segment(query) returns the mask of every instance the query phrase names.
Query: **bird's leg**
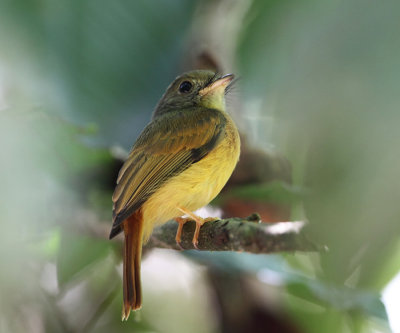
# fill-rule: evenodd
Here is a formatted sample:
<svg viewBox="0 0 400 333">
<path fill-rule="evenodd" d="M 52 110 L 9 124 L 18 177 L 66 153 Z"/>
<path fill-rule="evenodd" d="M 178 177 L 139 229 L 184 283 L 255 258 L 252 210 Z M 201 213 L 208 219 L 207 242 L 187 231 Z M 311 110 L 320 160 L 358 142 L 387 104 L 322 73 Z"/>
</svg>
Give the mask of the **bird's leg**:
<svg viewBox="0 0 400 333">
<path fill-rule="evenodd" d="M 201 216 L 199 220 L 195 220 L 196 224 L 196 226 L 192 242 L 195 248 L 198 249 L 198 240 L 200 229 L 204 223 L 214 221 L 219 219 L 217 218 L 210 217 L 206 218 L 201 218 Z"/>
<path fill-rule="evenodd" d="M 205 223 L 211 221 L 218 220 L 218 218 L 214 218 L 210 217 L 205 219 L 183 208 L 179 207 L 177 207 L 180 211 L 186 215 L 190 218 L 183 218 L 184 222 L 182 222 L 184 223 L 176 221 L 180 224 L 179 225 L 176 238 L 177 236 L 178 238 L 178 232 L 180 232 L 179 235 L 179 242 L 182 230 L 183 224 L 190 220 L 194 220 L 196 224 L 196 226 L 194 234 L 192 241 L 193 245 L 197 250 L 198 248 L 198 239 L 201 226 Z"/>
<path fill-rule="evenodd" d="M 181 236 L 183 228 L 183 225 L 187 222 L 193 219 L 189 218 L 186 218 L 178 217 L 174 219 L 178 224 L 178 228 L 177 230 L 175 239 L 178 246 L 182 249 L 181 242 Z"/>
</svg>

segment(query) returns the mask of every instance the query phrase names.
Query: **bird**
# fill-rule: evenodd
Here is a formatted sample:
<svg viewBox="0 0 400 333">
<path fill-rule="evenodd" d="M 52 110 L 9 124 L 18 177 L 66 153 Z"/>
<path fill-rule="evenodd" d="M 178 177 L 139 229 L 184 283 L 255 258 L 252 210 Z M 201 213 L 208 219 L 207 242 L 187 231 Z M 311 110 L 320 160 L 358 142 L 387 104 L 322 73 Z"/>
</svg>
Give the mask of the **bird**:
<svg viewBox="0 0 400 333">
<path fill-rule="evenodd" d="M 197 249 L 199 231 L 202 225 L 215 218 L 203 219 L 192 212 L 206 205 L 217 196 L 230 177 L 239 159 L 240 151 L 240 137 L 236 126 L 231 116 L 226 112 L 225 97 L 234 79 L 234 74 L 221 75 L 211 70 L 193 70 L 178 76 L 168 87 L 156 106 L 150 122 L 141 133 L 134 144 L 127 159 L 120 169 L 112 198 L 113 204 L 113 223 L 109 238 L 111 239 L 120 233 L 124 232 L 123 269 L 123 299 L 122 320 L 127 320 L 131 312 L 141 308 L 142 298 L 140 269 L 142 248 L 149 238 L 154 228 L 172 219 L 178 222 L 176 240 L 179 245 L 183 226 L 188 220 L 194 220 L 196 224 L 193 243 Z"/>
</svg>

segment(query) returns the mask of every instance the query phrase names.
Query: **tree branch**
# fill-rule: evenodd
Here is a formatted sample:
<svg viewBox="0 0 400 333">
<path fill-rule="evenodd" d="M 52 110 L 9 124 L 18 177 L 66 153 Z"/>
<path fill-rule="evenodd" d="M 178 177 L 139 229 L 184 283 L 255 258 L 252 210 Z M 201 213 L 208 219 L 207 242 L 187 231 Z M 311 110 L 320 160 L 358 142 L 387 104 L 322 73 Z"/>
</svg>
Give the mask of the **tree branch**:
<svg viewBox="0 0 400 333">
<path fill-rule="evenodd" d="M 269 253 L 302 251 L 325 251 L 323 247 L 310 241 L 305 234 L 304 229 L 306 222 L 300 221 L 272 223 L 259 223 L 260 219 L 259 214 L 253 214 L 245 219 L 237 218 L 232 218 L 208 222 L 203 225 L 200 231 L 198 249 L 208 251 L 231 251 L 255 253 Z M 194 220 L 187 222 L 183 227 L 181 247 L 175 243 L 175 237 L 178 225 L 175 221 L 170 221 L 162 226 L 154 229 L 153 233 L 144 249 L 159 248 L 163 248 L 179 250 L 185 250 L 194 249 L 192 242 L 195 226 Z M 84 214 L 81 222 L 76 225 L 81 233 L 90 235 L 97 238 L 108 239 L 111 224 L 104 222 L 98 223 L 92 214 Z M 123 241 L 123 235 L 118 235 L 116 239 Z"/>
<path fill-rule="evenodd" d="M 256 253 L 267 253 L 301 251 L 316 251 L 320 248 L 311 242 L 304 234 L 303 229 L 306 223 L 301 221 L 273 223 L 258 223 L 259 217 L 256 213 L 245 219 L 233 218 L 213 221 L 204 224 L 201 229 L 198 241 L 198 249 L 210 251 L 232 251 Z M 173 221 L 169 221 L 161 227 L 155 229 L 145 248 L 155 248 L 153 247 L 181 250 L 195 249 L 192 242 L 195 227 L 195 223 L 191 221 L 186 223 L 183 228 L 181 247 L 175 242 L 175 237 L 177 229 L 177 223 Z"/>
</svg>

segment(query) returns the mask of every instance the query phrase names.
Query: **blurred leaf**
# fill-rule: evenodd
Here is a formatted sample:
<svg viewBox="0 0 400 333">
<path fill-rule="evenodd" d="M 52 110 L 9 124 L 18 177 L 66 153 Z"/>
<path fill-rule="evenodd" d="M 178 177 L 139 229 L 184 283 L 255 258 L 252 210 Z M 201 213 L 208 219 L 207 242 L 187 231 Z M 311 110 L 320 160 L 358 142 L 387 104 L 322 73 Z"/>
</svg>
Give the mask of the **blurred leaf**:
<svg viewBox="0 0 400 333">
<path fill-rule="evenodd" d="M 381 269 L 377 270 L 370 270 L 370 275 L 368 279 L 367 283 L 379 289 L 383 289 L 400 271 L 400 241 L 387 251 L 388 255 L 386 259 L 382 264 Z"/>
<path fill-rule="evenodd" d="M 94 263 L 106 257 L 110 253 L 111 243 L 106 240 L 93 239 L 64 231 L 61 237 L 60 249 L 58 254 L 57 265 L 57 276 L 60 286 L 63 287 L 81 275 L 79 274 Z"/>
<path fill-rule="evenodd" d="M 309 302 L 313 302 L 325 307 L 330 307 L 344 311 L 360 311 L 370 316 L 374 316 L 387 322 L 387 316 L 386 311 L 379 294 L 352 288 L 345 287 L 337 284 L 325 282 L 318 280 L 312 275 L 307 276 L 303 271 L 292 268 L 286 262 L 280 255 L 255 255 L 244 253 L 222 253 L 191 251 L 187 251 L 186 255 L 205 263 L 209 266 L 214 266 L 218 269 L 228 270 L 232 272 L 237 271 L 245 273 L 257 274 L 266 269 L 273 271 L 278 274 L 279 279 L 287 288 L 288 292 Z"/>
<path fill-rule="evenodd" d="M 34 243 L 32 247 L 34 251 L 35 251 L 43 257 L 51 260 L 55 258 L 59 252 L 61 238 L 59 229 L 53 229 L 44 236 L 43 239 L 39 240 L 35 242 Z"/>
<path fill-rule="evenodd" d="M 400 2 L 391 0 L 378 7 L 374 1 L 353 0 L 342 2 L 328 1 L 310 2 L 254 1 L 248 13 L 239 44 L 239 65 L 242 72 L 246 110 L 258 123 L 253 130 L 259 134 L 256 139 L 260 145 L 267 139 L 284 151 L 293 164 L 294 184 L 310 190 L 304 198 L 306 218 L 310 221 L 311 238 L 328 245 L 330 252 L 320 258 L 322 270 L 317 277 L 339 286 L 353 277 L 353 286 L 378 292 L 399 268 L 396 250 L 400 228 L 400 189 L 398 185 L 400 160 L 397 152 L 400 139 L 398 128 L 400 119 L 399 106 L 400 40 L 393 35 L 400 27 L 400 22 L 396 15 L 400 9 Z"/>
<path fill-rule="evenodd" d="M 324 307 L 329 306 L 338 310 L 347 311 L 361 311 L 370 316 L 374 316 L 380 319 L 387 321 L 388 319 L 384 305 L 380 299 L 380 295 L 349 288 L 335 287 L 321 283 L 315 280 L 302 280 L 300 279 L 295 282 L 291 282 L 286 285 L 288 292 L 298 297 L 314 302 L 318 303 Z"/>
<path fill-rule="evenodd" d="M 79 124 L 97 123 L 99 135 L 90 138 L 92 142 L 103 145 L 111 145 L 117 142 L 128 148 L 149 119 L 151 113 L 164 89 L 179 70 L 182 50 L 196 1 L 172 0 L 161 2 L 152 0 L 124 1 L 60 1 L 56 2 L 36 0 L 32 1 L 0 1 L 0 32 L 1 58 L 7 59 L 7 67 L 15 74 L 12 81 L 7 84 L 19 84 L 37 104 L 49 106 L 55 114 Z"/>
<path fill-rule="evenodd" d="M 236 198 L 244 198 L 242 199 L 264 202 L 291 203 L 301 201 L 305 191 L 298 187 L 290 185 L 284 182 L 280 181 L 273 181 L 268 183 L 251 185 L 237 186 L 230 191 L 225 197 L 232 196 Z"/>
</svg>

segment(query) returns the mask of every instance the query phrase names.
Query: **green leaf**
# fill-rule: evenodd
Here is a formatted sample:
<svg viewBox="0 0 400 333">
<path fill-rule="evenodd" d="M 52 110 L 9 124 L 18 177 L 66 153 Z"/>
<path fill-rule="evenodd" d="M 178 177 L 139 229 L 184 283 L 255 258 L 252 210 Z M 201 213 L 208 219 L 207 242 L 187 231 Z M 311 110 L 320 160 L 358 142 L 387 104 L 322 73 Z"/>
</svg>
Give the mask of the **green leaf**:
<svg viewBox="0 0 400 333">
<path fill-rule="evenodd" d="M 50 232 L 46 233 L 44 237 L 40 238 L 40 239 L 32 244 L 31 245 L 31 250 L 41 256 L 45 258 L 54 258 L 58 253 L 60 246 L 60 234 L 59 229 L 55 228 L 56 229 L 51 229 Z"/>
<path fill-rule="evenodd" d="M 388 319 L 386 311 L 379 294 L 370 292 L 332 285 L 318 281 L 309 279 L 293 279 L 293 282 L 289 282 L 287 285 L 288 292 L 294 295 L 323 306 L 329 306 L 342 311 L 360 311 L 368 315 L 371 315 L 387 322 Z"/>
<path fill-rule="evenodd" d="M 106 257 L 110 250 L 111 244 L 105 240 L 94 239 L 76 234 L 69 233 L 64 230 L 61 239 L 60 249 L 58 254 L 57 267 L 57 275 L 59 284 L 61 287 L 78 278 L 84 271 L 86 269 L 94 263 Z"/>
<path fill-rule="evenodd" d="M 256 201 L 265 202 L 290 203 L 296 202 L 300 201 L 305 191 L 298 187 L 290 185 L 282 181 L 272 181 L 267 183 L 261 184 L 256 184 L 241 186 L 236 187 L 229 192 L 230 193 L 224 197 L 233 197 Z"/>
<path fill-rule="evenodd" d="M 315 303 L 326 308 L 332 307 L 338 310 L 348 312 L 357 311 L 380 319 L 386 322 L 388 319 L 385 307 L 380 299 L 380 294 L 366 290 L 356 289 L 351 288 L 331 282 L 317 280 L 313 275 L 307 275 L 302 271 L 290 267 L 284 259 L 279 255 L 256 255 L 244 253 L 221 253 L 192 251 L 188 251 L 184 254 L 216 268 L 234 272 L 240 271 L 255 274 L 259 273 L 266 269 L 275 273 L 280 283 L 286 286 L 289 293 L 306 301 Z"/>
</svg>

